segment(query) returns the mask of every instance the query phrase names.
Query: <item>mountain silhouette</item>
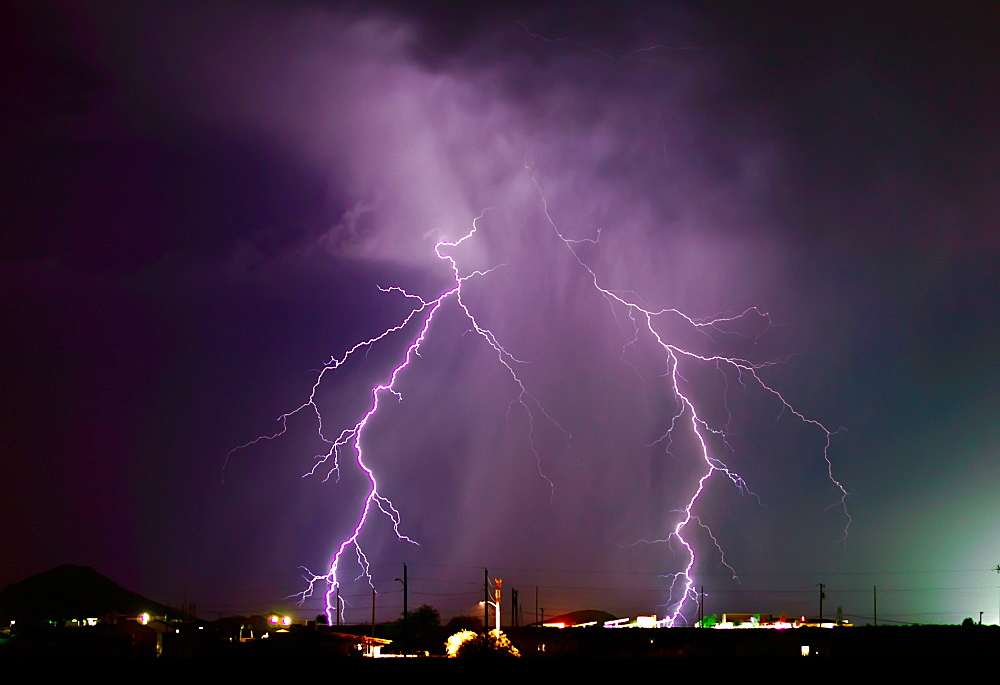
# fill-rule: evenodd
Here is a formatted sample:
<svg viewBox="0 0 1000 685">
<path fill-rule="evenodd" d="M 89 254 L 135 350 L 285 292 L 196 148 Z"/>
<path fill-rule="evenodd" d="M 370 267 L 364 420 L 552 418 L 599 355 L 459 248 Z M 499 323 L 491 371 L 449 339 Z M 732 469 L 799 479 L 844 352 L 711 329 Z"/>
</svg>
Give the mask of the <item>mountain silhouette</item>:
<svg viewBox="0 0 1000 685">
<path fill-rule="evenodd" d="M 79 566 L 65 564 L 10 585 L 0 592 L 0 620 L 7 624 L 10 620 L 25 621 L 79 619 L 102 616 L 107 614 L 116 613 L 127 616 L 135 616 L 145 611 L 155 615 L 166 615 L 167 607 L 123 588 L 88 566 Z"/>
</svg>

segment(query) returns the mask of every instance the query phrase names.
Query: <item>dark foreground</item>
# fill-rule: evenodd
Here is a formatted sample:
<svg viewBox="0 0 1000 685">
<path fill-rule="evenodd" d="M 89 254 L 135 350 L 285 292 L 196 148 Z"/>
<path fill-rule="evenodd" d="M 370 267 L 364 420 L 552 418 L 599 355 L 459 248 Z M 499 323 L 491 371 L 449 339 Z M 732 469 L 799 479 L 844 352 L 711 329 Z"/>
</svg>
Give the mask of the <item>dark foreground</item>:
<svg viewBox="0 0 1000 685">
<path fill-rule="evenodd" d="M 806 628 L 787 630 L 633 629 L 514 629 L 508 634 L 525 659 L 624 658 L 712 658 L 801 657 L 806 648 L 810 656 L 847 658 L 980 657 L 992 654 L 1000 640 L 1000 627 L 923 626 L 879 627 L 826 629 Z M 203 631 L 164 635 L 158 649 L 161 659 L 200 657 L 228 659 L 293 658 L 357 658 L 341 648 L 330 635 L 303 627 L 290 633 L 245 643 L 226 641 Z M 0 658 L 157 658 L 155 645 L 98 628 L 29 629 L 0 639 Z"/>
</svg>

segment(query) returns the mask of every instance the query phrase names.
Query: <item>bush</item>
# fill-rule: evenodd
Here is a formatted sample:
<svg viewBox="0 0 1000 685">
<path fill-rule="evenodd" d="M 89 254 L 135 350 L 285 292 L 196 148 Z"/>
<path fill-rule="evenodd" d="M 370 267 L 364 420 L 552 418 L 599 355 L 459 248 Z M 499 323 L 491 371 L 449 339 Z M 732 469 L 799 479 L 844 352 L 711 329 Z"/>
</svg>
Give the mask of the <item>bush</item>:
<svg viewBox="0 0 1000 685">
<path fill-rule="evenodd" d="M 520 653 L 504 634 L 492 629 L 488 634 L 478 634 L 471 631 L 461 631 L 451 636 L 446 643 L 446 649 L 449 657 L 468 658 L 513 658 L 520 657 Z"/>
</svg>

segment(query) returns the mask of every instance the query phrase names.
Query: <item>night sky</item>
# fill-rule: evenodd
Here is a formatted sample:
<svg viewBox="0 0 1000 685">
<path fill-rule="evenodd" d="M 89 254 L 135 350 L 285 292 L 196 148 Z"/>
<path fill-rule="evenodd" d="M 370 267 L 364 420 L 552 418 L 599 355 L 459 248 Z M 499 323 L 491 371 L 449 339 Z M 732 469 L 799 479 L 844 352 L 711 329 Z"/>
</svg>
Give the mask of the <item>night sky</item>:
<svg viewBox="0 0 1000 685">
<path fill-rule="evenodd" d="M 549 223 L 550 218 L 603 286 L 653 311 L 675 308 L 696 319 L 752 313 L 707 332 L 666 314 L 653 327 L 684 350 L 767 363 L 758 374 L 805 417 L 830 429 L 832 474 L 847 489 L 846 514 L 823 458 L 824 432 L 726 365 L 685 365 L 683 382 L 715 430 L 711 450 L 744 479 L 755 498 L 716 472 L 695 508 L 741 579 L 735 582 L 704 528 L 691 524 L 708 612 L 817 613 L 817 583 L 826 583 L 826 608 L 869 623 L 877 585 L 879 621 L 957 622 L 967 615 L 997 622 L 1000 551 L 1000 373 L 1000 10 L 995 3 L 523 3 L 451 3 L 123 2 L 5 2 L 0 79 L 0 311 L 3 316 L 0 442 L 0 587 L 63 563 L 90 565 L 125 587 L 165 603 L 196 602 L 203 617 L 281 609 L 312 618 L 324 608 L 318 596 L 298 608 L 287 596 L 305 589 L 301 565 L 321 574 L 360 514 L 366 484 L 347 449 L 338 476 L 325 467 L 303 479 L 324 447 L 309 409 L 291 416 L 284 436 L 228 452 L 282 426 L 274 420 L 304 403 L 323 364 L 402 321 L 415 303 L 389 286 L 432 300 L 455 284 L 433 245 L 479 230 L 452 254 L 463 274 L 494 269 L 463 284 L 463 302 L 515 358 L 534 419 L 518 401 L 520 389 L 452 298 L 436 315 L 420 350 L 365 432 L 364 455 L 416 546 L 397 540 L 386 517 L 374 514 L 361 539 L 386 621 L 402 609 L 401 563 L 409 564 L 410 606 L 431 603 L 445 616 L 480 612 L 484 566 L 519 592 L 526 622 L 533 619 L 536 586 L 546 615 L 593 607 L 628 616 L 665 613 L 670 579 L 686 560 L 680 544 L 642 542 L 666 537 L 704 468 L 690 433 L 660 441 L 675 411 L 667 360 L 622 308 L 609 303 Z M 411 324 L 327 373 L 316 397 L 328 436 L 356 424 L 419 330 Z M 370 593 L 350 550 L 341 566 L 348 621 L 368 620 Z"/>
</svg>

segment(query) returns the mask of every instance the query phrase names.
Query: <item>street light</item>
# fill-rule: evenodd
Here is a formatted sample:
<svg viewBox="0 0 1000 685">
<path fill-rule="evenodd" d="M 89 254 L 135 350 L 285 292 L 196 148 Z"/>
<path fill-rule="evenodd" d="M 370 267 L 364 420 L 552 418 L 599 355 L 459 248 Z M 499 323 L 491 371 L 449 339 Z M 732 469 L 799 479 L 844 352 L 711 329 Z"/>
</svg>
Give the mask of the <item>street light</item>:
<svg viewBox="0 0 1000 685">
<path fill-rule="evenodd" d="M 498 636 L 500 632 L 500 603 L 496 601 L 489 600 L 489 601 L 484 600 L 479 602 L 481 605 L 488 604 L 494 607 L 495 613 L 495 628 Z"/>
</svg>

